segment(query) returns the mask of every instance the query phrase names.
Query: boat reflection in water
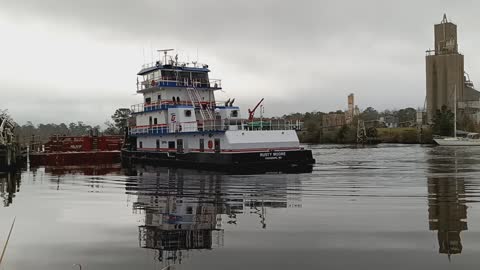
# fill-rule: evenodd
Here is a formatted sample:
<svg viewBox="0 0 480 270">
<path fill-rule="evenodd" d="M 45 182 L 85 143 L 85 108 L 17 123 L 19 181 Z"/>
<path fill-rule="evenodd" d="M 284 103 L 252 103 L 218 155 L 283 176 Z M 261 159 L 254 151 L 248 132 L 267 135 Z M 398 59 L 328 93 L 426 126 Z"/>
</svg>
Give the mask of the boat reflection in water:
<svg viewBox="0 0 480 270">
<path fill-rule="evenodd" d="M 223 226 L 235 226 L 238 217 L 244 214 L 249 215 L 258 220 L 260 228 L 267 228 L 266 208 L 273 207 L 287 208 L 292 198 L 287 195 L 287 183 L 292 183 L 290 176 L 278 175 L 270 182 L 264 178 L 260 180 L 256 177 L 224 175 L 212 172 L 204 172 L 184 169 L 143 167 L 128 171 L 131 181 L 126 188 L 128 194 L 138 197 L 133 204 L 134 211 L 143 215 L 144 219 L 139 227 L 139 245 L 143 248 L 155 250 L 157 260 L 161 262 L 164 267 L 181 264 L 183 259 L 190 256 L 194 250 L 209 250 L 222 247 L 224 243 L 224 233 Z M 301 184 L 297 177 L 294 183 Z M 300 203 L 294 202 L 295 207 L 299 207 Z"/>
<path fill-rule="evenodd" d="M 13 202 L 15 195 L 20 190 L 21 178 L 21 174 L 16 172 L 9 172 L 7 173 L 0 173 L 0 196 L 3 203 L 3 206 L 6 207 L 10 206 Z"/>
<path fill-rule="evenodd" d="M 469 154 L 460 149 L 446 149 L 434 148 L 431 154 L 436 157 L 429 160 L 428 195 L 429 229 L 437 232 L 439 248 L 439 253 L 449 255 L 460 254 L 463 248 L 460 235 L 462 231 L 467 230 L 467 212 L 465 182 L 465 178 L 458 176 L 461 171 L 463 176 L 465 174 L 461 167 L 468 164 Z"/>
</svg>

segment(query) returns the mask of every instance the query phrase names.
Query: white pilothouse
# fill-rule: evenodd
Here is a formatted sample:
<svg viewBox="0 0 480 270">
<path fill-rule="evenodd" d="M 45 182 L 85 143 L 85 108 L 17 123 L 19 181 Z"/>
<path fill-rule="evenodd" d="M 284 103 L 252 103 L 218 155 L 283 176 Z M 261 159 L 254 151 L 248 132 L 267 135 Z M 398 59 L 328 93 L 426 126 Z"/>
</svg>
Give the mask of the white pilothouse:
<svg viewBox="0 0 480 270">
<path fill-rule="evenodd" d="M 123 151 L 123 157 L 132 161 L 148 161 L 163 165 L 186 165 L 222 169 L 226 166 L 245 167 L 292 167 L 314 164 L 311 152 L 300 147 L 296 131 L 302 125 L 298 121 L 294 122 L 281 121 L 275 122 L 254 122 L 252 117 L 248 120 L 241 118 L 240 108 L 234 105 L 234 99 L 219 103 L 215 98 L 215 91 L 222 89 L 221 80 L 210 79 L 208 65 L 193 63 L 178 63 L 178 56 L 170 57 L 167 50 L 163 50 L 164 54 L 163 59 L 144 66 L 137 75 L 137 93 L 143 94 L 143 103 L 132 106 L 133 120 L 129 128 L 130 146 Z"/>
</svg>

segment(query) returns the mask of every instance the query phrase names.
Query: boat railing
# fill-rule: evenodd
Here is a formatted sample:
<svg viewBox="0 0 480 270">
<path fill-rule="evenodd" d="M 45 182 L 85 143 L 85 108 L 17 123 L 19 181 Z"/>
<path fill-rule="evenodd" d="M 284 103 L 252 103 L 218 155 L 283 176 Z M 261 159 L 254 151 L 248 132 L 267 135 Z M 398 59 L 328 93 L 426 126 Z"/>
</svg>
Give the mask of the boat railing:
<svg viewBox="0 0 480 270">
<path fill-rule="evenodd" d="M 147 90 L 148 89 L 160 87 L 187 87 L 202 88 L 206 88 L 221 89 L 222 87 L 220 79 L 182 79 L 163 77 L 154 77 L 137 83 L 137 91 Z"/>
<path fill-rule="evenodd" d="M 134 113 L 138 113 L 151 111 L 168 109 L 169 107 L 174 106 L 180 105 L 183 106 L 190 106 L 198 108 L 202 107 L 202 108 L 210 106 L 215 106 L 216 104 L 215 102 L 211 102 L 207 101 L 203 102 L 182 101 L 165 100 L 161 100 L 156 102 L 144 103 L 136 104 L 131 106 L 131 112 Z"/>
<path fill-rule="evenodd" d="M 186 122 L 175 122 L 167 124 L 163 124 L 140 126 L 135 126 L 130 128 L 130 135 L 164 134 L 194 132 L 206 132 L 210 131 L 215 132 L 232 131 L 236 131 L 240 130 L 245 131 L 274 130 L 296 130 L 298 131 L 303 129 L 303 122 L 297 121 L 290 121 L 279 119 L 264 121 L 250 121 L 242 119 L 235 120 L 233 119 L 217 119 L 213 120 L 205 120 Z"/>
<path fill-rule="evenodd" d="M 171 61 L 167 61 L 167 65 L 168 64 L 180 67 L 188 67 L 197 68 L 201 67 L 208 68 L 208 65 L 201 63 L 183 62 L 175 61 L 169 60 Z M 163 64 L 164 61 L 156 61 L 154 62 L 146 63 L 141 66 L 142 69 L 146 69 L 147 68 L 163 66 L 164 62 Z"/>
</svg>

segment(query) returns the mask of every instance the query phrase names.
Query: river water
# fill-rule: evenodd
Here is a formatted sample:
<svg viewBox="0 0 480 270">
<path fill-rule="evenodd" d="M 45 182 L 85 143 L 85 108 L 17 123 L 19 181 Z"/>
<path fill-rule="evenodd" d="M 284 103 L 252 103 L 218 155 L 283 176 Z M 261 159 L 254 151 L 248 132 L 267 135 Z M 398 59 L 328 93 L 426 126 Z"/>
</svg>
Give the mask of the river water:
<svg viewBox="0 0 480 270">
<path fill-rule="evenodd" d="M 191 170 L 145 167 L 123 169 L 118 165 L 106 167 L 32 168 L 17 174 L 0 176 L 0 245 L 4 243 L 14 216 L 16 221 L 1 269 L 80 269 L 73 264 L 81 264 L 84 269 L 176 269 L 448 269 L 477 269 L 480 262 L 480 206 L 479 202 L 480 174 L 480 148 L 448 148 L 411 145 L 383 145 L 361 148 L 333 145 L 310 145 L 317 163 L 312 173 L 296 174 L 231 175 Z"/>
</svg>

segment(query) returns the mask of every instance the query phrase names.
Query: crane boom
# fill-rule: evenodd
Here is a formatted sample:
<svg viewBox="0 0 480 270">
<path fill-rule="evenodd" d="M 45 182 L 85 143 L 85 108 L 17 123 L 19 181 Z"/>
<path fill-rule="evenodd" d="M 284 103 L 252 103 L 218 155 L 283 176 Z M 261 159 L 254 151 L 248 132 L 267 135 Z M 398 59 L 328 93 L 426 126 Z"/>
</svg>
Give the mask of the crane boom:
<svg viewBox="0 0 480 270">
<path fill-rule="evenodd" d="M 249 116 L 248 120 L 250 121 L 253 121 L 255 112 L 256 110 L 264 100 L 264 98 L 262 98 L 252 110 L 248 109 Z"/>
</svg>

